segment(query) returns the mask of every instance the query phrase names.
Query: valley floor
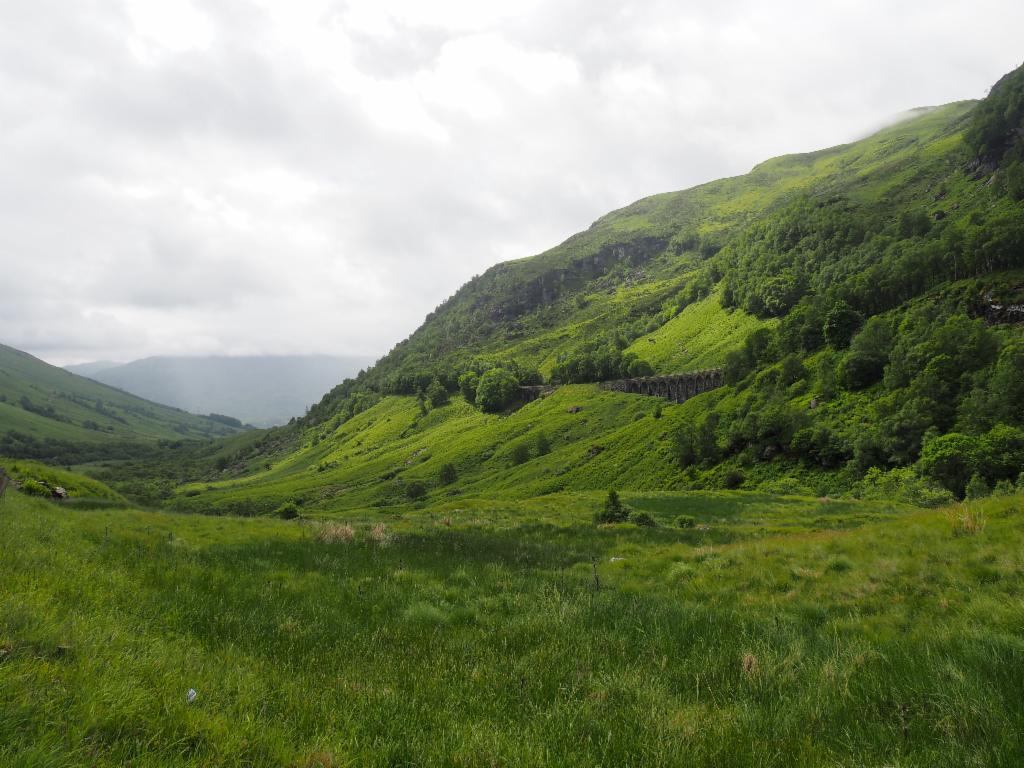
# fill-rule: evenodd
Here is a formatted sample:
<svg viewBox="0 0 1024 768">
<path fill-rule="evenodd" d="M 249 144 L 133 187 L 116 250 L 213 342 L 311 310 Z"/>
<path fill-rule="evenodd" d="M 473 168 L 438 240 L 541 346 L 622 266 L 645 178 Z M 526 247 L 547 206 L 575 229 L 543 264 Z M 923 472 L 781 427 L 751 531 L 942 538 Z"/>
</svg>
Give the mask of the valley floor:
<svg viewBox="0 0 1024 768">
<path fill-rule="evenodd" d="M 458 506 L 299 521 L 210 517 L 119 509 L 63 508 L 11 492 L 0 508 L 0 764 L 7 766 L 966 766 L 1016 766 L 1024 763 L 1024 498 L 1002 497 L 942 510 L 737 493 L 624 494 L 625 502 L 657 519 L 657 528 L 593 525 L 602 494 L 564 494 L 520 501 L 460 500 Z M 677 515 L 693 516 L 693 527 L 676 527 Z"/>
</svg>

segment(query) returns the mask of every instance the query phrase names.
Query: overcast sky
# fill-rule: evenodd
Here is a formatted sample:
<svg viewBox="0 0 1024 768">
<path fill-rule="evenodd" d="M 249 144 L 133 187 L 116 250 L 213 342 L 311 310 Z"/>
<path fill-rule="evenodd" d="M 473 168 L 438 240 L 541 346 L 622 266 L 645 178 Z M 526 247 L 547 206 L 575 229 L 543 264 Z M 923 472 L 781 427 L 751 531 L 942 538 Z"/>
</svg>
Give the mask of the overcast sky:
<svg viewBox="0 0 1024 768">
<path fill-rule="evenodd" d="M 380 353 L 413 331 L 429 311 L 468 279 L 498 261 L 539 253 L 633 199 L 746 171 L 769 156 L 829 146 L 856 138 L 907 108 L 983 96 L 995 79 L 1024 61 L 1024 4 L 1019 0 L 703 1 L 487 0 L 0 0 L 0 340 L 59 364 L 97 359 L 126 360 L 153 354 Z"/>
</svg>

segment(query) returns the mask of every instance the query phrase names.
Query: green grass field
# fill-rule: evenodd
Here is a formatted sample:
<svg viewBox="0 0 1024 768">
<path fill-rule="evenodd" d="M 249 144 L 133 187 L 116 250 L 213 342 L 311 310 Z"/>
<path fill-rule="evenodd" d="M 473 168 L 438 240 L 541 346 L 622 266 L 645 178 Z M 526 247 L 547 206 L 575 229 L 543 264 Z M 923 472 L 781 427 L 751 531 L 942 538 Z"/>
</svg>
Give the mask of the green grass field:
<svg viewBox="0 0 1024 768">
<path fill-rule="evenodd" d="M 9 492 L 0 512 L 0 762 L 12 766 L 571 766 L 1017 766 L 1023 761 L 1024 508 L 1020 497 L 994 498 L 965 507 L 925 511 L 882 504 L 736 493 L 634 493 L 624 501 L 658 519 L 659 528 L 593 525 L 602 494 L 564 494 L 519 501 L 476 498 L 397 514 L 369 511 L 305 521 L 249 520 L 112 509 L 69 509 Z M 678 514 L 693 516 L 693 528 L 674 527 Z"/>
</svg>

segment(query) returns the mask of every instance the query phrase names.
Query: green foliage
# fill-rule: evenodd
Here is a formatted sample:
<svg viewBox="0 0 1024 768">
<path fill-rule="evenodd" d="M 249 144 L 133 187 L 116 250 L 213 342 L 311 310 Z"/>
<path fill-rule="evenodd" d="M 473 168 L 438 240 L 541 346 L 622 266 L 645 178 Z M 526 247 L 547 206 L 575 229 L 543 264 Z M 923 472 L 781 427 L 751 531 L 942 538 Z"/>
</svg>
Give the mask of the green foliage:
<svg viewBox="0 0 1024 768">
<path fill-rule="evenodd" d="M 634 353 L 622 351 L 624 344 L 617 340 L 597 339 L 585 344 L 573 352 L 560 355 L 552 369 L 551 380 L 560 383 L 583 383 L 649 376 L 654 373 L 653 367 L 644 360 L 638 359 Z"/>
<path fill-rule="evenodd" d="M 675 523 L 678 528 L 685 529 L 694 528 L 696 524 L 695 518 L 691 515 L 680 515 L 675 518 Z"/>
<path fill-rule="evenodd" d="M 41 497 L 49 497 L 51 493 L 50 489 L 42 483 L 33 479 L 28 479 L 22 482 L 20 490 L 27 495 Z"/>
<path fill-rule="evenodd" d="M 449 401 L 449 393 L 445 387 L 438 378 L 434 378 L 426 390 L 425 395 L 432 407 L 437 408 L 446 405 Z"/>
<path fill-rule="evenodd" d="M 614 490 L 609 490 L 603 506 L 602 510 L 595 514 L 595 522 L 599 524 L 607 524 L 623 522 L 627 521 L 630 517 L 631 511 L 622 503 L 618 493 Z"/>
<path fill-rule="evenodd" d="M 457 479 L 457 472 L 454 465 L 449 462 L 444 464 L 443 464 L 439 472 L 438 478 L 440 485 L 445 486 L 453 484 Z"/>
<path fill-rule="evenodd" d="M 975 473 L 967 484 L 965 492 L 965 498 L 973 500 L 980 499 L 988 496 L 992 493 L 992 488 L 981 474 Z"/>
<path fill-rule="evenodd" d="M 510 455 L 510 461 L 513 466 L 516 466 L 524 463 L 530 460 L 530 450 L 529 445 L 524 442 L 519 442 L 513 446 Z"/>
<path fill-rule="evenodd" d="M 480 378 L 477 389 L 475 400 L 476 404 L 485 412 L 493 413 L 503 411 L 515 402 L 519 396 L 519 382 L 512 373 L 502 368 L 494 368 L 485 372 Z"/>
<path fill-rule="evenodd" d="M 418 501 L 424 499 L 427 494 L 427 490 L 425 484 L 417 479 L 408 483 L 405 488 L 406 497 L 411 501 Z"/>
<path fill-rule="evenodd" d="M 293 502 L 287 502 L 277 508 L 274 514 L 278 517 L 284 520 L 293 520 L 298 518 L 300 514 L 298 506 Z"/>
<path fill-rule="evenodd" d="M 858 498 L 869 500 L 891 500 L 923 507 L 938 507 L 951 503 L 954 497 L 950 491 L 920 477 L 910 467 L 898 468 L 886 472 L 877 467 L 871 467 L 862 480 L 857 483 L 852 492 Z"/>
<path fill-rule="evenodd" d="M 938 483 L 952 492 L 959 498 L 963 498 L 968 482 L 976 473 L 979 465 L 978 442 L 976 438 L 958 433 L 950 433 L 935 438 L 924 445 L 921 453 L 920 466 L 922 473 L 928 478 Z"/>
<path fill-rule="evenodd" d="M 976 107 L 964 139 L 977 155 L 998 161 L 1008 154 L 1017 158 L 1024 139 L 1021 132 L 1024 127 L 1024 65 L 1000 79 L 993 87 L 988 97 Z"/>
<path fill-rule="evenodd" d="M 629 521 L 638 526 L 648 528 L 654 528 L 658 527 L 658 523 L 653 516 L 646 512 L 638 511 L 634 511 L 629 514 Z"/>
<path fill-rule="evenodd" d="M 551 446 L 550 441 L 545 432 L 542 431 L 537 433 L 535 445 L 535 448 L 537 456 L 545 456 L 551 452 Z"/>
<path fill-rule="evenodd" d="M 475 371 L 470 370 L 462 374 L 458 380 L 459 391 L 468 403 L 474 404 L 476 400 L 476 394 L 480 377 Z"/>
<path fill-rule="evenodd" d="M 844 349 L 848 346 L 854 334 L 861 325 L 863 321 L 861 314 L 854 310 L 844 301 L 837 301 L 825 315 L 822 331 L 822 335 L 825 342 L 835 349 Z"/>
</svg>

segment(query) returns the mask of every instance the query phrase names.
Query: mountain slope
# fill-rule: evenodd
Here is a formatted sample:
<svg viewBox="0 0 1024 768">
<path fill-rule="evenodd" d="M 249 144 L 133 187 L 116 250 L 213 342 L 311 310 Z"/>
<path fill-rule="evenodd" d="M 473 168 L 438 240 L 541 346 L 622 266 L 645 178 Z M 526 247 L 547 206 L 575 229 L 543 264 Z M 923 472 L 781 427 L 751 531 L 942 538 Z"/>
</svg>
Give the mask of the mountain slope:
<svg viewBox="0 0 1024 768">
<path fill-rule="evenodd" d="M 222 357 L 153 357 L 86 372 L 77 366 L 68 369 L 143 398 L 199 414 L 225 414 L 259 427 L 279 425 L 301 415 L 340 380 L 353 376 L 373 362 L 371 358 L 311 355 L 307 356 Z"/>
<path fill-rule="evenodd" d="M 1002 80 L 987 100 L 916 110 L 909 119 L 853 144 L 767 161 L 746 175 L 637 201 L 540 256 L 499 265 L 462 287 L 374 368 L 337 387 L 270 452 L 234 461 L 231 480 L 190 488 L 174 502 L 185 508 L 264 513 L 292 498 L 319 510 L 398 505 L 419 499 L 490 498 L 617 487 L 631 489 L 753 487 L 821 494 L 882 492 L 922 502 L 1015 481 L 1024 465 L 1024 210 L 1014 179 L 1024 125 L 1005 125 L 1006 108 L 989 109 L 993 101 L 1015 104 L 1024 94 L 1024 77 Z M 678 405 L 586 387 L 567 387 L 516 411 L 511 398 L 498 405 L 512 412 L 487 415 L 471 405 L 487 379 L 527 383 L 584 383 L 647 371 L 665 373 L 708 366 L 724 367 L 727 386 Z"/>
<path fill-rule="evenodd" d="M 97 446 L 138 441 L 153 442 L 162 439 L 202 439 L 232 435 L 241 431 L 238 427 L 153 403 L 50 365 L 26 353 L 0 344 L 0 455 L 52 457 L 57 446 L 77 444 Z"/>
</svg>

